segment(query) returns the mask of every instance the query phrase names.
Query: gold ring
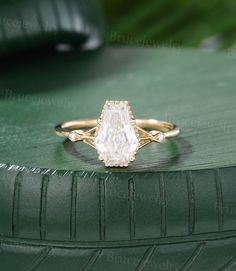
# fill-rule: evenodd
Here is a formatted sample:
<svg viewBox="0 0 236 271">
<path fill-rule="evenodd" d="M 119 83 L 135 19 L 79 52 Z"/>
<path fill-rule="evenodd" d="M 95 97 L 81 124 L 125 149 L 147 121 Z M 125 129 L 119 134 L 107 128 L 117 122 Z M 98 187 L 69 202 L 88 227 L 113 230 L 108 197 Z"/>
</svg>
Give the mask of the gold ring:
<svg viewBox="0 0 236 271">
<path fill-rule="evenodd" d="M 127 167 L 129 163 L 135 160 L 135 156 L 138 150 L 151 142 L 164 143 L 167 138 L 178 136 L 181 130 L 174 124 L 153 119 L 135 119 L 133 115 L 130 107 L 127 101 L 106 101 L 99 119 L 86 120 L 76 120 L 63 123 L 56 126 L 55 129 L 56 134 L 60 136 L 66 137 L 73 142 L 82 141 L 97 150 L 100 160 L 104 162 L 106 167 Z"/>
</svg>

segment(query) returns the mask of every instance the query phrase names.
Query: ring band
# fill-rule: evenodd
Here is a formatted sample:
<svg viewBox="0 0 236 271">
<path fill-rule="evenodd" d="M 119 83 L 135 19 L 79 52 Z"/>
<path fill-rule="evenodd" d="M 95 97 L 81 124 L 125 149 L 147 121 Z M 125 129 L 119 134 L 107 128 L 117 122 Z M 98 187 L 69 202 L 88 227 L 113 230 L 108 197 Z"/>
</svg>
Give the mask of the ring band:
<svg viewBox="0 0 236 271">
<path fill-rule="evenodd" d="M 179 136 L 180 130 L 175 124 L 153 119 L 134 119 L 131 109 L 127 101 L 106 101 L 100 119 L 89 119 L 69 121 L 58 125 L 55 127 L 55 131 L 58 136 L 67 137 L 73 142 L 82 141 L 97 150 L 99 155 L 99 160 L 103 161 L 107 167 L 127 167 L 129 163 L 135 160 L 135 155 L 139 149 L 152 142 L 163 143 L 169 138 Z"/>
</svg>

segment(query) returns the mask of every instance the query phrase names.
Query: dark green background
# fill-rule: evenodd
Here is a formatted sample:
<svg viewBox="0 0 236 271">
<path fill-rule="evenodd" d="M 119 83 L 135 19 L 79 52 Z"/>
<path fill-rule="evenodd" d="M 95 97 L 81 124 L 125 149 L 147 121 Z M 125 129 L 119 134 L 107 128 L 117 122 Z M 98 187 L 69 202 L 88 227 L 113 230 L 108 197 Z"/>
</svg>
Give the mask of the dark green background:
<svg viewBox="0 0 236 271">
<path fill-rule="evenodd" d="M 193 0 L 139 0 L 135 1 L 131 0 L 98 0 L 102 7 L 107 20 L 109 33 L 108 38 L 111 44 L 115 44 L 148 45 L 157 46 L 161 44 L 172 46 L 184 46 L 198 47 L 203 45 L 207 46 L 205 39 L 212 38 L 207 44 L 211 47 L 220 49 L 231 48 L 236 42 L 236 0 L 210 0 L 205 1 Z"/>
<path fill-rule="evenodd" d="M 236 155 L 235 134 L 236 102 L 235 79 L 236 62 L 232 47 L 234 43 L 234 10 L 229 1 L 200 2 L 196 1 L 165 1 L 132 1 L 103 2 L 108 23 L 108 37 L 111 43 L 140 46 L 142 48 L 108 48 L 94 52 L 82 52 L 75 50 L 65 53 L 46 51 L 11 56 L 1 62 L 0 88 L 0 271 L 203 271 L 236 271 Z M 128 99 L 136 117 L 145 118 L 151 117 L 177 123 L 182 129 L 180 137 L 165 144 L 150 144 L 139 153 L 135 162 L 128 168 L 107 169 L 97 159 L 96 151 L 81 142 L 74 144 L 56 136 L 53 130 L 57 123 L 76 118 L 93 118 L 99 116 L 105 99 Z M 48 39 L 54 36 L 52 45 L 67 40 L 83 46 L 87 40 L 95 39 L 98 46 L 102 41 L 101 25 L 90 12 L 91 21 L 83 24 L 79 32 L 68 18 L 78 19 L 78 15 L 68 10 L 69 4 L 79 8 L 81 2 L 93 4 L 93 0 L 79 1 L 26 0 L 20 2 L 20 11 L 8 4 L 0 12 L 11 16 L 31 18 L 35 11 L 31 5 L 37 2 L 42 9 L 46 6 L 52 13 L 44 15 L 49 18 L 57 33 L 47 32 Z M 25 35 L 24 28 L 6 28 L 13 38 L 7 43 L 2 43 L 4 50 L 7 44 L 12 44 L 12 51 L 18 49 L 17 39 L 25 49 L 36 47 L 36 36 L 46 46 L 48 41 L 42 34 L 40 26 L 34 34 Z M 218 38 L 211 39 L 210 50 L 229 47 L 228 52 L 207 53 L 194 49 L 182 48 L 186 46 L 199 47 L 203 39 L 216 34 Z M 64 39 L 69 26 L 71 40 Z M 157 48 L 161 43 L 173 48 Z M 140 44 L 135 43 L 136 36 L 141 39 Z M 61 12 L 58 17 L 56 3 Z M 219 48 L 219 40 L 224 41 Z"/>
</svg>

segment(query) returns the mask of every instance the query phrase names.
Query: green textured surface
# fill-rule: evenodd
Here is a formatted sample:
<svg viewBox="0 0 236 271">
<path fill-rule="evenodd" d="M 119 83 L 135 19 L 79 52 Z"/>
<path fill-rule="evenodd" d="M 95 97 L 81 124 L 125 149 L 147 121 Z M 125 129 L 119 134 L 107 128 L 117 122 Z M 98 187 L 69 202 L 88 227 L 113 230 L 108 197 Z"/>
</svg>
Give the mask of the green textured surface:
<svg viewBox="0 0 236 271">
<path fill-rule="evenodd" d="M 37 270 L 86 270 L 182 271 L 187 270 L 236 270 L 236 209 L 235 126 L 235 60 L 226 54 L 208 54 L 194 50 L 111 48 L 102 51 L 82 54 L 75 52 L 67 54 L 41 55 L 37 57 L 24 56 L 24 66 L 20 58 L 7 60 L 0 76 L 1 87 L 0 116 L 1 133 L 0 138 L 0 237 L 1 243 L 0 258 L 1 270 Z M 53 126 L 59 122 L 77 118 L 91 118 L 99 115 L 105 99 L 128 99 L 136 117 L 145 118 L 152 117 L 175 122 L 182 128 L 181 137 L 164 145 L 151 144 L 139 153 L 135 162 L 128 169 L 105 169 L 97 159 L 96 151 L 80 143 L 74 145 L 54 135 Z"/>
<path fill-rule="evenodd" d="M 135 163 L 127 171 L 144 171 L 197 169 L 228 166 L 236 164 L 236 144 L 232 142 L 235 131 L 235 102 L 236 98 L 235 85 L 235 75 L 236 61 L 226 54 L 208 54 L 197 51 L 161 49 L 111 49 L 100 52 L 82 55 L 76 52 L 66 55 L 58 55 L 42 57 L 26 60 L 24 66 L 18 61 L 7 62 L 0 76 L 2 114 L 0 124 L 4 128 L 1 138 L 0 161 L 21 166 L 67 170 L 73 170 L 106 171 L 101 163 L 97 161 L 97 156 L 95 151 L 81 142 L 75 146 L 67 141 L 63 146 L 61 138 L 55 136 L 53 132 L 54 125 L 60 122 L 80 118 L 95 118 L 99 116 L 105 99 L 127 99 L 130 103 L 136 118 L 154 118 L 171 121 L 179 125 L 182 130 L 181 136 L 176 142 L 172 141 L 164 145 L 152 144 L 143 149 L 138 155 Z M 47 65 L 44 61 L 48 57 Z"/>
<path fill-rule="evenodd" d="M 63 43 L 70 44 L 86 49 L 96 48 L 102 44 L 104 37 L 102 20 L 97 8 L 95 0 L 56 0 L 22 0 L 18 1 L 14 0 L 9 1 L 1 0 L 0 3 L 0 54 L 3 55 L 24 50 L 25 51 L 30 50 L 41 49 L 45 47 L 54 47 L 55 45 Z"/>
</svg>

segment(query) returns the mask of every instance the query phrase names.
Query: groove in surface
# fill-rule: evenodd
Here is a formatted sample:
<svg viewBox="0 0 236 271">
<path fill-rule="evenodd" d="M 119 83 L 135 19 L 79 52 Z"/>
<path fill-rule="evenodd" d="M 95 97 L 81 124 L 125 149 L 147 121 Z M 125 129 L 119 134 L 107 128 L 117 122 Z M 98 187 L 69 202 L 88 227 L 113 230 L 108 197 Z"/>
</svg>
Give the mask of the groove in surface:
<svg viewBox="0 0 236 271">
<path fill-rule="evenodd" d="M 3 21 L 0 25 L 1 37 L 2 38 L 1 45 L 3 48 L 4 50 L 4 42 L 6 42 L 7 36 L 6 35 L 6 31 L 4 22 Z"/>
<path fill-rule="evenodd" d="M 82 28 L 87 34 L 88 23 L 87 21 L 89 17 L 86 7 L 86 1 L 82 0 L 79 2 L 75 0 L 73 0 L 74 4 L 77 5 L 77 11 L 79 15 L 80 13 L 80 16 L 81 20 L 80 20 L 82 24 Z"/>
<path fill-rule="evenodd" d="M 187 187 L 188 191 L 189 209 L 189 215 L 188 226 L 188 230 L 189 234 L 193 234 L 194 233 L 195 221 L 195 200 L 194 185 L 191 171 L 190 171 L 186 174 L 187 178 Z"/>
<path fill-rule="evenodd" d="M 91 271 L 92 269 L 95 265 L 97 261 L 100 257 L 102 252 L 102 249 L 95 251 L 91 257 L 90 257 L 83 270 L 84 271 Z"/>
<path fill-rule="evenodd" d="M 38 23 L 40 27 L 41 32 L 42 31 L 46 31 L 45 30 L 43 19 L 40 8 L 36 2 L 34 4 L 33 2 L 33 7 L 35 12 Z M 47 29 L 46 30 L 47 32 Z"/>
<path fill-rule="evenodd" d="M 236 256 L 235 254 L 232 258 L 221 267 L 217 270 L 219 271 L 229 271 L 236 263 Z"/>
<path fill-rule="evenodd" d="M 159 178 L 160 196 L 161 218 L 160 229 L 161 237 L 166 237 L 166 195 L 164 179 L 164 175 L 162 174 L 161 173 Z"/>
<path fill-rule="evenodd" d="M 19 23 L 20 21 L 20 27 L 22 34 L 21 39 L 22 37 L 22 41 L 24 44 L 25 40 L 26 39 L 24 39 L 27 34 L 26 28 L 25 25 L 26 25 L 22 15 L 21 11 L 18 6 L 15 2 L 16 1 L 10 0 L 11 3 L 15 10 L 16 14 L 18 18 L 17 19 Z"/>
<path fill-rule="evenodd" d="M 154 254 L 156 250 L 156 246 L 151 246 L 153 247 L 149 247 L 145 252 L 135 271 L 143 271 L 145 267 L 146 266 L 147 266 L 152 258 L 152 257 Z"/>
<path fill-rule="evenodd" d="M 51 251 L 51 248 L 45 248 L 35 260 L 28 266 L 21 271 L 33 271 L 37 270 L 40 265 L 45 261 Z"/>
<path fill-rule="evenodd" d="M 29 238 L 20 238 L 16 239 L 8 236 L 0 236 L 0 242 L 5 244 L 9 244 L 25 246 L 33 246 L 37 247 L 38 246 L 42 247 L 49 246 L 55 248 L 87 248 L 85 249 L 92 248 L 115 248 L 136 247 L 145 246 L 149 247 L 151 245 L 164 245 L 179 244 L 195 242 L 195 243 L 211 241 L 217 241 L 228 240 L 234 238 L 236 243 L 236 231 L 232 231 L 218 232 L 211 233 L 199 234 L 183 236 L 173 236 L 165 238 L 138 239 L 134 240 L 125 240 L 104 242 L 98 241 L 78 241 L 74 242 L 50 240 L 40 240 Z"/>
<path fill-rule="evenodd" d="M 16 176 L 14 186 L 13 201 L 12 218 L 12 236 L 14 237 L 18 237 L 19 233 L 18 225 L 19 213 L 20 196 L 21 190 L 22 181 L 23 179 L 22 172 L 19 172 Z"/>
<path fill-rule="evenodd" d="M 218 227 L 219 231 L 222 231 L 223 229 L 223 224 L 224 220 L 223 213 L 223 194 L 222 190 L 221 177 L 220 171 L 221 170 L 217 169 L 215 171 L 215 182 L 216 186 L 217 200 L 218 220 Z"/>
<path fill-rule="evenodd" d="M 70 223 L 70 240 L 75 240 L 76 238 L 76 217 L 77 195 L 77 186 L 78 182 L 76 174 L 75 176 L 74 174 L 72 178 L 71 195 L 71 206 Z"/>
<path fill-rule="evenodd" d="M 52 8 L 55 18 L 58 30 L 59 29 L 61 29 L 61 16 L 60 16 L 57 4 L 58 1 L 52 0 L 50 0 L 50 1 Z"/>
<path fill-rule="evenodd" d="M 106 205 L 105 192 L 106 194 L 105 187 L 105 180 L 102 178 L 100 178 L 99 181 L 99 202 L 100 208 L 99 213 L 99 239 L 100 241 L 104 241 L 105 240 L 106 222 L 106 217 L 105 212 L 106 214 L 106 210 L 105 203 Z"/>
<path fill-rule="evenodd" d="M 46 216 L 47 198 L 47 193 L 49 181 L 49 176 L 47 175 L 43 175 L 42 180 L 41 192 L 40 207 L 40 238 L 41 240 L 45 240 L 46 238 Z"/>
<path fill-rule="evenodd" d="M 189 259 L 187 259 L 187 261 L 177 270 L 180 271 L 186 271 L 191 269 L 188 269 L 192 266 L 201 253 L 206 243 L 204 242 L 199 244 L 198 245 L 194 251 L 193 252 Z"/>
<path fill-rule="evenodd" d="M 136 239 L 135 238 L 135 187 L 133 178 L 129 179 L 128 183 L 129 201 L 129 230 L 130 240 Z"/>
<path fill-rule="evenodd" d="M 75 27 L 75 15 L 73 11 L 72 2 L 74 0 L 64 0 L 64 4 L 66 8 L 68 14 L 68 18 L 70 19 L 71 28 L 74 29 Z"/>
</svg>

